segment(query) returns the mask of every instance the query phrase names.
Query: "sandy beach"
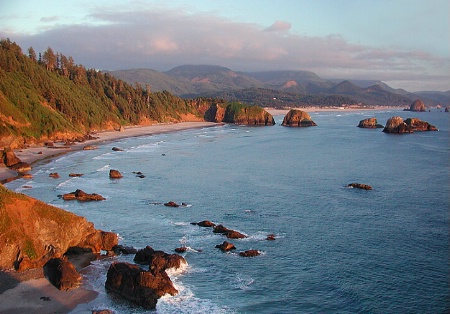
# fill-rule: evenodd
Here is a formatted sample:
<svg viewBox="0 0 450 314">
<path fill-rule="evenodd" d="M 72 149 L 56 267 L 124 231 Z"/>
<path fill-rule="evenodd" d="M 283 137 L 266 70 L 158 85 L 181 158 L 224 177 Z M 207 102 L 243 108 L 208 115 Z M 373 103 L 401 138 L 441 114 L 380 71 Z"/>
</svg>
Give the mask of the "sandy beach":
<svg viewBox="0 0 450 314">
<path fill-rule="evenodd" d="M 216 126 L 221 124 L 210 122 L 180 122 L 182 123 L 159 124 L 148 126 L 136 126 L 126 127 L 121 131 L 102 131 L 92 134 L 99 139 L 89 140 L 82 143 L 77 142 L 70 146 L 64 146 L 64 143 L 55 143 L 55 147 L 48 147 L 41 145 L 35 145 L 27 148 L 14 151 L 17 157 L 22 161 L 31 165 L 38 161 L 50 158 L 74 151 L 81 150 L 88 145 L 93 146 L 98 145 L 124 138 L 142 136 L 172 132 L 189 129 Z M 17 178 L 18 176 L 17 172 L 9 169 L 4 164 L 0 164 L 0 182 Z"/>
</svg>

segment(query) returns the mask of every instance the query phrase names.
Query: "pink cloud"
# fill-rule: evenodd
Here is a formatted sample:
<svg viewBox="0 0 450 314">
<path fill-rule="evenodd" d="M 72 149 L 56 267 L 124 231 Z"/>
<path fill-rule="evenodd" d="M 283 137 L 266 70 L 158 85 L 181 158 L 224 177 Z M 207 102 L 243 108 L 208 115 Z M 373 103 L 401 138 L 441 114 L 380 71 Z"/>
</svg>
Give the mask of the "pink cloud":
<svg viewBox="0 0 450 314">
<path fill-rule="evenodd" d="M 281 32 L 288 31 L 291 27 L 291 23 L 283 21 L 277 20 L 272 25 L 265 29 L 265 31 L 272 32 Z"/>
</svg>

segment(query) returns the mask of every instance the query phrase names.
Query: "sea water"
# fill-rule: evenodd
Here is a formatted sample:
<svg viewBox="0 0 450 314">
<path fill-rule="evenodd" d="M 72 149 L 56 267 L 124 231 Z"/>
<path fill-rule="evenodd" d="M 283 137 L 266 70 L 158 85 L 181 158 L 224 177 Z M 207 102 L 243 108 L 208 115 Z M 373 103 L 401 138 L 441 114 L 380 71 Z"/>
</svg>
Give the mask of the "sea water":
<svg viewBox="0 0 450 314">
<path fill-rule="evenodd" d="M 189 264 L 186 269 L 170 275 L 180 293 L 172 297 L 164 297 L 158 301 L 156 313 L 449 313 L 449 114 L 437 110 L 421 113 L 393 111 L 342 112 L 319 112 L 310 114 L 318 126 L 307 128 L 281 127 L 282 116 L 275 116 L 277 126 L 257 127 L 228 125 L 126 139 L 100 145 L 98 150 L 74 152 L 34 166 L 31 180 L 19 179 L 6 185 L 10 188 L 85 217 L 99 229 L 119 233 L 121 244 L 138 248 L 148 246 L 171 253 L 179 246 L 189 247 L 183 255 Z M 92 309 L 111 308 L 117 313 L 145 313 L 143 309 L 108 294 L 104 287 L 108 266 L 114 261 L 132 262 L 133 256 L 118 256 L 97 261 L 83 271 L 88 287 L 99 292 L 98 299 L 76 308 L 72 313 L 87 312 Z M 382 133 L 380 129 L 361 129 L 356 127 L 360 120 L 375 116 L 381 124 L 394 115 L 419 118 L 436 126 L 440 131 L 399 135 Z M 190 223 L 208 220 L 246 234 L 246 239 L 230 240 L 237 248 L 235 252 L 225 253 L 214 247 L 227 239 L 208 228 L 201 228 Z M 104 195 L 106 201 L 85 203 L 61 200 L 58 195 L 77 190 Z M 238 253 L 249 249 L 259 250 L 262 254 L 252 258 L 240 257 Z M 371 191 L 348 188 L 353 181 L 373 186 Z M 117 181 L 109 179 L 109 169 L 119 170 L 125 176 Z M 177 208 L 163 206 L 168 201 L 188 204 Z M 59 172 L 60 179 L 49 178 L 50 172 Z M 69 178 L 70 172 L 83 173 L 82 177 Z M 275 234 L 275 241 L 266 240 L 267 234 Z M 122 152 L 111 151 L 113 146 L 120 147 Z M 138 178 L 134 172 L 142 172 L 145 178 Z"/>
</svg>

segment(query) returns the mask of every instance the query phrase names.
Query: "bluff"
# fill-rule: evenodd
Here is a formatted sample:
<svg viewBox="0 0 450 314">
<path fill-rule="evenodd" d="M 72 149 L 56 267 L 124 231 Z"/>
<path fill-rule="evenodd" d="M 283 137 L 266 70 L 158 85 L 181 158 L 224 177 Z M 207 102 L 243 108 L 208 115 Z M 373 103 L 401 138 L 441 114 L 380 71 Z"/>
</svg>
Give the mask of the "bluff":
<svg viewBox="0 0 450 314">
<path fill-rule="evenodd" d="M 96 229 L 93 224 L 84 218 L 24 195 L 10 191 L 0 184 L 0 269 L 9 269 L 14 268 L 20 271 L 27 269 L 40 267 L 53 258 L 61 257 L 70 248 L 83 248 L 99 254 L 100 250 L 111 250 L 118 242 L 117 234 Z"/>
<path fill-rule="evenodd" d="M 308 113 L 301 110 L 295 109 L 291 109 L 285 116 L 282 123 L 283 127 L 284 126 L 303 127 L 316 126 L 316 123 L 313 121 Z"/>
</svg>

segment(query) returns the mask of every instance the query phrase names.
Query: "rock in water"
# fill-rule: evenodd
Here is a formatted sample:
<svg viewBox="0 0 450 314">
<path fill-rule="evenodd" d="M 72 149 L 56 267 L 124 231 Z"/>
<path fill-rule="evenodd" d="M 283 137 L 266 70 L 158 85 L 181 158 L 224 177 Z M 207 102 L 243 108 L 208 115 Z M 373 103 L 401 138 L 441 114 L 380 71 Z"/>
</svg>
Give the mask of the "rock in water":
<svg viewBox="0 0 450 314">
<path fill-rule="evenodd" d="M 119 179 L 123 177 L 121 173 L 117 170 L 111 169 L 109 173 L 109 178 L 112 179 Z"/>
<path fill-rule="evenodd" d="M 316 126 L 316 123 L 313 121 L 308 113 L 301 110 L 293 109 L 291 109 L 286 115 L 283 120 L 282 124 L 283 126 L 302 127 Z"/>
<path fill-rule="evenodd" d="M 106 289 L 117 294 L 126 299 L 147 309 L 155 309 L 158 299 L 166 294 L 175 295 L 179 292 L 177 290 L 173 285 L 169 277 L 165 271 L 158 271 L 154 272 L 150 271 L 146 271 L 137 265 L 126 263 L 122 263 L 114 262 L 109 268 L 105 285 Z"/>
<path fill-rule="evenodd" d="M 407 133 L 413 133 L 413 131 L 412 127 L 407 125 L 403 120 L 402 118 L 398 116 L 394 116 L 387 120 L 387 121 L 386 125 L 382 132 L 389 133 L 400 133 L 398 134 Z"/>
<path fill-rule="evenodd" d="M 426 110 L 425 104 L 420 100 L 418 99 L 411 104 L 409 109 L 405 109 L 405 111 L 425 112 Z"/>
<path fill-rule="evenodd" d="M 417 118 L 409 118 L 405 120 L 405 123 L 413 128 L 414 131 L 438 131 L 438 129 L 434 126 L 428 123 Z"/>
<path fill-rule="evenodd" d="M 347 185 L 349 186 L 347 187 L 357 188 L 367 190 L 372 190 L 372 187 L 369 185 L 358 183 L 351 183 Z"/>
<path fill-rule="evenodd" d="M 383 128 L 383 125 L 379 124 L 378 123 L 376 118 L 374 117 L 370 118 L 368 118 L 360 121 L 358 125 L 358 127 L 363 128 Z"/>
</svg>

